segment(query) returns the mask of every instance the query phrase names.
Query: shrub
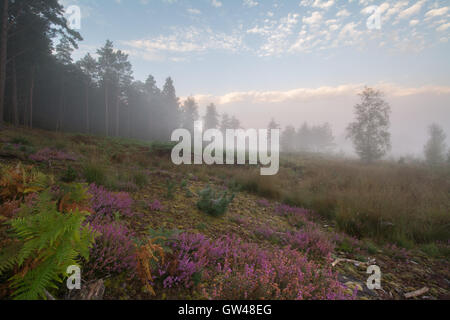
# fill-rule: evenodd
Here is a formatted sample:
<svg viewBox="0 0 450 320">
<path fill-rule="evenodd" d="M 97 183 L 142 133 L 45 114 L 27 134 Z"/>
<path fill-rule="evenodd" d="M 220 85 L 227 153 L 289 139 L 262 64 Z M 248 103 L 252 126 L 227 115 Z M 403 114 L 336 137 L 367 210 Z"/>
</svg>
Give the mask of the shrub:
<svg viewBox="0 0 450 320">
<path fill-rule="evenodd" d="M 20 163 L 14 167 L 8 166 L 2 167 L 0 164 L 0 202 L 11 200 L 22 200 L 26 195 L 31 194 L 45 190 L 53 181 L 53 177 L 51 176 L 45 175 L 31 166 L 24 166 Z"/>
<path fill-rule="evenodd" d="M 64 214 L 58 211 L 55 204 L 52 200 L 50 192 L 44 192 L 39 197 L 37 204 L 30 206 L 25 205 L 20 212 L 20 217 L 8 222 L 14 232 L 14 236 L 18 241 L 14 242 L 13 247 L 3 249 L 0 261 L 0 276 L 3 272 L 13 269 L 17 272 L 10 280 L 11 285 L 15 290 L 14 295 L 16 299 L 27 300 L 42 298 L 46 298 L 45 291 L 56 287 L 54 283 L 63 281 L 69 266 L 79 264 L 77 260 L 80 256 L 87 260 L 89 259 L 89 248 L 94 240 L 94 234 L 88 226 L 82 226 L 88 213 L 77 209 Z"/>
<path fill-rule="evenodd" d="M 61 179 L 64 182 L 69 183 L 74 181 L 78 178 L 78 174 L 72 166 L 68 166 L 64 174 Z"/>
<path fill-rule="evenodd" d="M 75 161 L 79 159 L 76 155 L 67 153 L 63 151 L 57 150 L 53 150 L 49 148 L 45 148 L 40 150 L 36 153 L 30 156 L 30 160 L 38 162 L 47 162 L 52 160 L 65 161 Z"/>
<path fill-rule="evenodd" d="M 89 217 L 89 221 L 101 221 L 110 222 L 114 220 L 116 216 L 116 213 L 129 217 L 134 215 L 132 208 L 134 201 L 128 193 L 124 192 L 120 192 L 116 193 L 107 191 L 103 187 L 92 184 L 89 187 L 89 194 L 92 196 L 90 200 L 90 205 L 95 213 Z"/>
<path fill-rule="evenodd" d="M 172 242 L 173 259 L 166 262 L 159 272 L 159 279 L 166 288 L 179 288 L 194 289 L 201 283 L 208 284 L 202 288 L 203 298 L 224 300 L 235 299 L 255 300 L 286 299 L 348 299 L 353 297 L 345 293 L 345 289 L 338 281 L 330 266 L 322 267 L 310 261 L 299 252 L 288 248 L 281 249 L 274 252 L 261 248 L 254 244 L 245 243 L 235 237 L 226 236 L 214 241 L 207 239 L 204 235 L 183 233 L 179 236 L 177 240 Z"/>
<path fill-rule="evenodd" d="M 114 276 L 126 273 L 132 276 L 136 270 L 136 248 L 133 239 L 133 233 L 126 227 L 118 223 L 98 224 L 94 222 L 92 227 L 101 235 L 99 235 L 90 251 L 90 259 L 86 266 L 86 276 L 89 278 L 95 278 L 107 276 Z"/>
<path fill-rule="evenodd" d="M 140 188 L 144 187 L 144 186 L 148 185 L 148 177 L 144 174 L 140 172 L 134 174 L 133 179 L 134 184 Z"/>
<path fill-rule="evenodd" d="M 95 164 L 88 164 L 84 167 L 83 171 L 84 177 L 89 184 L 104 185 L 105 185 L 107 179 L 106 178 L 106 174 L 105 169 Z"/>
<path fill-rule="evenodd" d="M 21 136 L 17 136 L 13 138 L 12 138 L 10 142 L 13 144 L 27 146 L 31 146 L 32 144 L 28 138 Z"/>
<path fill-rule="evenodd" d="M 234 194 L 229 196 L 226 191 L 219 195 L 209 187 L 208 187 L 200 192 L 200 199 L 197 204 L 197 207 L 202 211 L 212 216 L 217 217 L 221 216 L 225 214 L 229 206 L 234 199 L 235 195 Z"/>
</svg>

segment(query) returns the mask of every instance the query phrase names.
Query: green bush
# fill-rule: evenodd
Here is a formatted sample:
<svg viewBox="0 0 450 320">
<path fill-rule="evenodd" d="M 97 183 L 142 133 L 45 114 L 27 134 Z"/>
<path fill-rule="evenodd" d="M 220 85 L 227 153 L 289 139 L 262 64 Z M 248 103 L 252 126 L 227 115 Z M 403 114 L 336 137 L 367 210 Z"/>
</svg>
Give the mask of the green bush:
<svg viewBox="0 0 450 320">
<path fill-rule="evenodd" d="M 94 183 L 97 185 L 105 185 L 106 181 L 107 181 L 106 177 L 106 173 L 104 169 L 101 167 L 95 164 L 89 164 L 84 167 L 84 177 L 86 181 L 90 184 Z"/>
<path fill-rule="evenodd" d="M 134 174 L 133 179 L 134 184 L 140 188 L 145 187 L 147 184 L 148 186 L 148 178 L 145 174 L 141 172 L 138 172 Z"/>
<path fill-rule="evenodd" d="M 76 180 L 78 176 L 78 174 L 76 171 L 72 166 L 68 166 L 64 174 L 61 179 L 63 180 L 61 181 L 68 183 L 72 182 Z"/>
<path fill-rule="evenodd" d="M 227 192 L 224 192 L 219 195 L 213 190 L 209 187 L 208 187 L 200 192 L 200 199 L 197 204 L 197 206 L 201 211 L 206 213 L 212 216 L 217 217 L 221 216 L 225 214 L 227 210 L 229 205 L 231 204 L 234 199 L 235 195 L 233 194 L 229 196 Z"/>
</svg>

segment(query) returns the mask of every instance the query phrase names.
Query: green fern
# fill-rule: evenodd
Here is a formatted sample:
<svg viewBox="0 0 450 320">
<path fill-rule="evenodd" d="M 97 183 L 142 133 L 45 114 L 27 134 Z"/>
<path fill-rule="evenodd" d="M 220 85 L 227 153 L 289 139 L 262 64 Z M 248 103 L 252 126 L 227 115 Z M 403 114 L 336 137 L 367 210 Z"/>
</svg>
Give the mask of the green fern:
<svg viewBox="0 0 450 320">
<path fill-rule="evenodd" d="M 84 225 L 84 220 L 89 213 L 81 212 L 77 209 L 68 213 L 58 212 L 56 204 L 52 201 L 51 194 L 46 191 L 40 195 L 37 203 L 32 206 L 23 206 L 20 212 L 20 217 L 8 222 L 20 244 L 15 243 L 15 251 L 10 247 L 3 249 L 0 254 L 0 275 L 11 269 L 20 270 L 10 279 L 11 286 L 14 290 L 14 298 L 18 300 L 32 300 L 41 298 L 46 299 L 45 290 L 57 289 L 57 283 L 61 283 L 64 279 L 68 266 L 77 265 L 80 257 L 89 260 L 89 249 L 94 240 L 94 234 L 89 227 Z"/>
</svg>

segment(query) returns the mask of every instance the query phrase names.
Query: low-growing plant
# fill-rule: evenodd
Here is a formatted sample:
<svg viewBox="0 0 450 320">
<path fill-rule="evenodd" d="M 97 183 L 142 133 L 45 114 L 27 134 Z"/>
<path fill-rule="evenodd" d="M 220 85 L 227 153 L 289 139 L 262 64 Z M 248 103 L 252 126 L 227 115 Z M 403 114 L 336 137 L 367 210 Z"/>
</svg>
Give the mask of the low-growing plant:
<svg viewBox="0 0 450 320">
<path fill-rule="evenodd" d="M 166 195 L 166 199 L 173 199 L 174 197 L 174 193 L 176 185 L 177 184 L 173 181 L 167 181 L 166 185 L 167 191 Z"/>
<path fill-rule="evenodd" d="M 84 177 L 86 180 L 86 182 L 90 184 L 103 185 L 107 182 L 106 173 L 105 169 L 97 164 L 89 163 L 83 168 L 83 173 Z"/>
<path fill-rule="evenodd" d="M 200 192 L 200 198 L 197 204 L 198 209 L 214 217 L 218 217 L 224 215 L 228 209 L 228 207 L 232 202 L 236 196 L 233 194 L 229 196 L 227 191 L 226 191 L 219 194 L 212 189 L 209 185 L 208 187 Z"/>
<path fill-rule="evenodd" d="M 68 183 L 73 182 L 78 178 L 78 174 L 76 170 L 71 166 L 69 165 L 64 173 L 64 174 L 61 179 L 64 182 Z"/>
<path fill-rule="evenodd" d="M 89 259 L 89 249 L 94 240 L 94 233 L 84 222 L 88 212 L 76 210 L 72 210 L 64 214 L 58 211 L 56 204 L 52 199 L 50 192 L 46 191 L 39 196 L 37 203 L 32 206 L 23 206 L 20 212 L 20 216 L 8 222 L 16 240 L 11 248 L 3 248 L 0 260 L 0 275 L 9 270 L 14 269 L 15 273 L 11 278 L 11 286 L 14 290 L 14 298 L 21 300 L 28 300 L 41 298 L 46 299 L 46 290 L 57 289 L 56 283 L 61 283 L 66 276 L 67 268 L 72 265 L 79 265 L 79 258 Z"/>
<path fill-rule="evenodd" d="M 148 177 L 144 173 L 140 172 L 134 174 L 133 179 L 134 184 L 140 188 L 144 187 L 144 186 L 148 185 Z"/>
<path fill-rule="evenodd" d="M 116 276 L 125 273 L 130 277 L 135 275 L 137 263 L 137 253 L 134 238 L 134 234 L 125 226 L 116 222 L 98 224 L 94 221 L 93 229 L 100 234 L 96 239 L 90 251 L 91 258 L 86 264 L 86 277 L 93 279 L 106 276 Z"/>
</svg>

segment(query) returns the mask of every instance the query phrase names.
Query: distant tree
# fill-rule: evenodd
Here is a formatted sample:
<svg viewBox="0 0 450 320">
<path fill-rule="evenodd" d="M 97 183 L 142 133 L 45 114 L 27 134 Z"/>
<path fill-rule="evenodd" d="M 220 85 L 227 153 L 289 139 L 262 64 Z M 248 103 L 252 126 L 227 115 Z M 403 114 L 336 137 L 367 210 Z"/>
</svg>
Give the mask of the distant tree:
<svg viewBox="0 0 450 320">
<path fill-rule="evenodd" d="M 105 132 L 106 135 L 109 135 L 109 128 L 110 106 L 110 99 L 111 101 L 110 93 L 111 89 L 117 81 L 115 72 L 116 56 L 114 52 L 113 41 L 107 40 L 104 46 L 97 51 L 98 57 L 98 67 L 100 79 L 100 82 L 103 88 L 104 94 L 104 110 Z"/>
<path fill-rule="evenodd" d="M 173 81 L 170 77 L 167 78 L 162 91 L 163 107 L 163 122 L 164 127 L 162 130 L 162 135 L 161 139 L 165 140 L 170 140 L 170 137 L 173 130 L 179 127 L 181 121 L 180 117 L 179 98 L 177 97 Z"/>
<path fill-rule="evenodd" d="M 66 38 L 76 47 L 76 40 L 83 40 L 78 33 L 68 28 L 67 21 L 64 17 L 64 12 L 63 7 L 58 0 L 17 0 L 13 1 L 9 0 L 2 0 L 0 3 L 0 16 L 1 20 L 0 25 L 1 29 L 0 34 L 0 128 L 4 122 L 5 95 L 8 63 L 14 63 L 16 59 L 19 55 L 27 55 L 30 57 L 29 64 L 29 74 L 30 80 L 29 95 L 30 117 L 29 121 L 32 126 L 32 112 L 34 84 L 36 65 L 36 59 L 40 57 L 42 45 L 49 47 L 50 39 L 56 35 Z M 27 41 L 22 41 L 23 44 L 18 51 L 8 47 L 12 42 L 16 41 L 18 37 L 23 38 L 27 38 Z M 50 50 L 45 52 L 48 58 L 50 54 Z M 40 46 L 36 46 L 38 40 Z M 38 33 L 36 37 L 36 30 Z"/>
<path fill-rule="evenodd" d="M 226 113 L 224 113 L 221 119 L 220 130 L 224 132 L 228 129 L 231 129 L 232 125 L 231 124 L 231 120 L 228 114 Z"/>
<path fill-rule="evenodd" d="M 268 145 L 271 145 L 271 130 L 273 130 L 280 129 L 280 125 L 277 123 L 276 122 L 274 118 L 272 118 L 268 126 L 268 138 L 267 136 Z"/>
<path fill-rule="evenodd" d="M 85 90 L 85 110 L 86 132 L 89 133 L 90 131 L 90 112 L 89 108 L 90 102 L 90 88 L 92 84 L 97 80 L 97 62 L 88 52 L 82 59 L 77 62 L 77 64 L 84 76 Z"/>
<path fill-rule="evenodd" d="M 296 151 L 296 131 L 294 127 L 292 126 L 288 126 L 283 132 L 281 138 L 281 148 L 283 152 L 292 152 Z"/>
<path fill-rule="evenodd" d="M 192 134 L 194 131 L 194 122 L 198 120 L 199 119 L 198 106 L 194 98 L 190 97 L 183 103 L 182 110 L 182 127 L 185 129 L 189 130 Z"/>
<path fill-rule="evenodd" d="M 427 163 L 432 166 L 436 166 L 445 163 L 445 157 L 446 145 L 445 141 L 446 139 L 446 135 L 443 130 L 440 126 L 436 124 L 432 124 L 429 128 L 429 139 L 427 143 L 424 148 L 424 151 Z"/>
<path fill-rule="evenodd" d="M 128 95 L 127 93 L 131 86 L 133 79 L 133 75 L 132 66 L 128 59 L 128 55 L 119 50 L 115 53 L 116 59 L 115 70 L 115 77 L 117 82 L 115 87 L 116 91 L 114 96 L 115 100 L 115 110 L 116 114 L 115 121 L 115 135 L 119 137 L 120 121 L 120 106 L 128 107 Z M 127 112 L 128 119 L 130 119 L 130 112 Z"/>
<path fill-rule="evenodd" d="M 204 126 L 205 130 L 212 129 L 218 129 L 219 125 L 219 114 L 218 114 L 216 106 L 213 104 L 211 104 L 207 106 L 206 110 L 206 114 L 204 118 Z"/>
<path fill-rule="evenodd" d="M 382 93 L 371 88 L 367 88 L 360 94 L 361 102 L 355 106 L 355 113 L 356 117 L 355 121 L 348 126 L 347 130 L 348 134 L 347 137 L 352 140 L 357 153 L 364 162 L 370 163 L 383 157 L 391 147 L 389 130 L 390 126 L 390 116 L 391 110 L 389 104 L 382 99 Z"/>
<path fill-rule="evenodd" d="M 65 113 L 65 106 L 64 106 L 66 90 L 66 79 L 70 70 L 73 66 L 72 65 L 73 61 L 72 56 L 74 49 L 70 41 L 64 36 L 60 41 L 56 47 L 56 60 L 61 64 L 60 77 L 60 95 L 59 100 L 58 119 L 57 123 L 56 130 L 62 130 L 63 126 L 63 120 Z M 32 105 L 29 109 L 32 110 Z M 30 116 L 30 120 L 33 118 Z M 29 125 L 32 127 L 32 124 Z"/>
<path fill-rule="evenodd" d="M 307 123 L 306 122 L 297 130 L 296 145 L 296 149 L 301 152 L 307 152 L 309 151 L 311 147 L 310 140 L 311 140 L 310 136 L 311 132 L 309 127 Z"/>
<path fill-rule="evenodd" d="M 313 151 L 318 152 L 326 152 L 330 150 L 334 145 L 334 138 L 331 127 L 330 123 L 326 123 L 319 126 L 315 126 L 311 128 L 310 137 L 311 141 L 309 142 L 312 147 Z"/>
<path fill-rule="evenodd" d="M 237 130 L 242 128 L 239 118 L 238 120 L 235 116 L 231 116 L 233 117 L 230 120 L 230 128 L 236 130 Z"/>
</svg>

